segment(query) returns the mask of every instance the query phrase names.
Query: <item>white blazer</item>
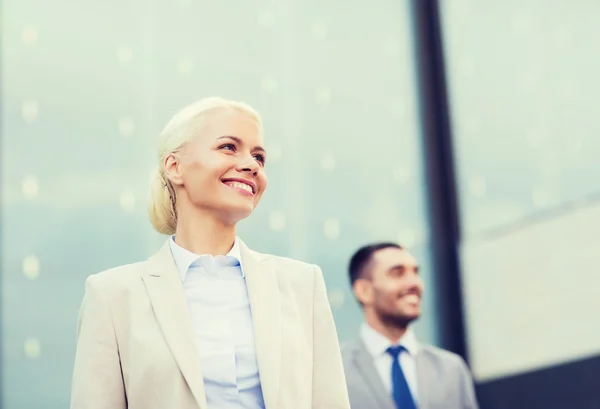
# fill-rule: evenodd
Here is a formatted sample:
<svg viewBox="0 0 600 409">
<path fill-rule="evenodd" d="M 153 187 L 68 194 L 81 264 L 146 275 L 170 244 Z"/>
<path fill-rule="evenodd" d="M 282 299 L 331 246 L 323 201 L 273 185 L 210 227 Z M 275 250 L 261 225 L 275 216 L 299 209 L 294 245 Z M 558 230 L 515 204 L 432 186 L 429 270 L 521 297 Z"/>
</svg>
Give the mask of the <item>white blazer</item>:
<svg viewBox="0 0 600 409">
<path fill-rule="evenodd" d="M 200 359 L 181 280 L 167 242 L 157 253 L 146 261 L 114 268 L 88 277 L 78 322 L 78 336 L 71 396 L 71 409 L 207 409 Z M 350 409 L 339 344 L 322 274 L 319 267 L 290 259 L 253 252 L 240 240 L 240 247 L 252 313 L 258 365 L 266 409 Z"/>
</svg>

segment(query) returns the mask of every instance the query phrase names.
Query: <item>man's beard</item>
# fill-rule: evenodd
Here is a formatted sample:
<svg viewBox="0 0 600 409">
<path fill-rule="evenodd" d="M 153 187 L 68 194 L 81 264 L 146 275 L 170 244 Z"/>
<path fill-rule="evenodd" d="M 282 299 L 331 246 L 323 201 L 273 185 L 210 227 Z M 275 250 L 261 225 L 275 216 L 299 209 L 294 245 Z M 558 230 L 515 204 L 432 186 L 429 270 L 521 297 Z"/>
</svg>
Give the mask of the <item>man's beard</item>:
<svg viewBox="0 0 600 409">
<path fill-rule="evenodd" d="M 402 329 L 406 329 L 410 323 L 419 318 L 419 316 L 410 316 L 399 313 L 390 313 L 383 311 L 379 310 L 377 313 L 380 319 L 386 326 L 398 328 Z"/>
</svg>

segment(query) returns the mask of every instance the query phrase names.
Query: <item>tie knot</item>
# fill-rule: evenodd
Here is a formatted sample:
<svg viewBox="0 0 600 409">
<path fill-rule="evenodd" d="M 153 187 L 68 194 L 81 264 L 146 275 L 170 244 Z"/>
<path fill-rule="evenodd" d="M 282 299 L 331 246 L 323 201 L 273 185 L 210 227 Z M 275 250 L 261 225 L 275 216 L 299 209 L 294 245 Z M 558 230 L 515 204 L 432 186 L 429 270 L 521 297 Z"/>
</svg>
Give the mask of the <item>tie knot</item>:
<svg viewBox="0 0 600 409">
<path fill-rule="evenodd" d="M 394 346 L 391 346 L 385 351 L 395 359 L 397 359 L 402 352 L 406 350 L 404 346 L 398 345 Z"/>
</svg>

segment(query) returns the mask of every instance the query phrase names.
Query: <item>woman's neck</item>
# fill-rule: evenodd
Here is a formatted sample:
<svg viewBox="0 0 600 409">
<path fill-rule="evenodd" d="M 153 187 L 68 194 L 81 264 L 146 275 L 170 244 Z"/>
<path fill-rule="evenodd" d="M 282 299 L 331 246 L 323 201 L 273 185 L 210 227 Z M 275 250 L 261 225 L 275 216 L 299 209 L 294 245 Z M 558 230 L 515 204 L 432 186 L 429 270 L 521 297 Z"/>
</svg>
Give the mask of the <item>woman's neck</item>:
<svg viewBox="0 0 600 409">
<path fill-rule="evenodd" d="M 183 212 L 178 214 L 178 221 L 175 236 L 175 242 L 180 246 L 196 254 L 226 255 L 231 249 L 234 243 L 236 231 L 235 224 L 226 225 L 210 214 L 200 213 L 195 208 L 193 212 Z"/>
</svg>

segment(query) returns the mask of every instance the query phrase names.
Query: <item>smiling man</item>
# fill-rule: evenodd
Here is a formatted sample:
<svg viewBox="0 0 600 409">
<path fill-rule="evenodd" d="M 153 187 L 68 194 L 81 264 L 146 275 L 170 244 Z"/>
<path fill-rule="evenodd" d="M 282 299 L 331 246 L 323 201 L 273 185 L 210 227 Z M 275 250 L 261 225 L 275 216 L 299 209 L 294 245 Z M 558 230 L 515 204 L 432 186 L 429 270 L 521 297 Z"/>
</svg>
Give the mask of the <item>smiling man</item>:
<svg viewBox="0 0 600 409">
<path fill-rule="evenodd" d="M 360 248 L 352 257 L 349 268 L 349 274 L 354 293 L 363 310 L 365 321 L 356 340 L 346 345 L 343 351 L 344 364 L 352 409 L 478 409 L 472 379 L 464 361 L 458 355 L 430 346 L 419 343 L 409 325 L 421 315 L 421 298 L 424 286 L 419 274 L 419 267 L 414 257 L 406 250 L 394 243 L 375 243 Z"/>
</svg>

